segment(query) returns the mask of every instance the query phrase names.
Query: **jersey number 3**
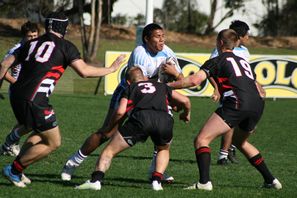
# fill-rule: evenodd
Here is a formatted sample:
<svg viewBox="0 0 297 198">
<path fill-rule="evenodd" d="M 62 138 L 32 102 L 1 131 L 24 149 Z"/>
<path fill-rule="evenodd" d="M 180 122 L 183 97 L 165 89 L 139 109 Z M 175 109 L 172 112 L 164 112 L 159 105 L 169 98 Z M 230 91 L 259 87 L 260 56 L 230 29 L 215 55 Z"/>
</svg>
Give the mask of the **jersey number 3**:
<svg viewBox="0 0 297 198">
<path fill-rule="evenodd" d="M 144 93 L 154 93 L 156 90 L 155 86 L 151 83 L 149 82 L 145 82 L 147 83 L 139 83 L 138 85 L 139 87 L 142 86 L 145 88 L 141 89 L 141 92 Z"/>
<path fill-rule="evenodd" d="M 35 57 L 36 61 L 39 62 L 43 63 L 48 61 L 52 53 L 55 46 L 54 42 L 48 41 L 44 42 L 39 47 L 36 52 Z M 30 56 L 34 50 L 38 41 L 34 41 L 30 43 L 30 48 L 28 54 L 28 55 L 25 60 L 28 61 L 30 57 Z"/>
</svg>

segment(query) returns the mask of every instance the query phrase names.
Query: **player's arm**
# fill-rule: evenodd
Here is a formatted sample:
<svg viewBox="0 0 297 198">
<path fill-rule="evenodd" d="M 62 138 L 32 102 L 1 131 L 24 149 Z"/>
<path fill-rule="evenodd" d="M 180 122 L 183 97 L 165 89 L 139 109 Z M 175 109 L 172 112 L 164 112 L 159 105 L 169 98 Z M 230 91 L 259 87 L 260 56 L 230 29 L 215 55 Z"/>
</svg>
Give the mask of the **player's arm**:
<svg viewBox="0 0 297 198">
<path fill-rule="evenodd" d="M 172 98 L 174 105 L 177 105 L 179 109 L 180 105 L 181 107 L 183 110 L 183 111 L 179 116 L 180 120 L 182 120 L 186 122 L 187 124 L 190 120 L 191 103 L 188 97 L 181 94 L 173 90 L 172 93 Z"/>
<path fill-rule="evenodd" d="M 111 65 L 110 67 L 96 67 L 96 66 L 85 63 L 86 62 L 81 59 L 78 59 L 74 61 L 71 63 L 71 67 L 82 77 L 84 78 L 97 77 L 104 76 L 111 73 L 115 72 L 120 66 L 124 61 L 125 57 L 125 55 L 120 55 Z"/>
<path fill-rule="evenodd" d="M 219 92 L 217 83 L 216 82 L 213 77 L 209 77 L 208 79 L 212 86 L 213 86 L 214 90 L 214 91 L 211 97 L 214 102 L 218 102 L 219 101 L 221 96 Z"/>
<path fill-rule="evenodd" d="M 266 92 L 262 86 L 261 83 L 260 85 L 258 81 L 255 81 L 256 86 L 259 93 L 260 97 L 264 99 L 266 96 Z"/>
<path fill-rule="evenodd" d="M 7 71 L 11 66 L 14 62 L 15 61 L 15 57 L 14 55 L 10 55 L 4 59 L 0 64 L 0 79 L 2 79 L 5 75 L 7 72 Z"/>
<path fill-rule="evenodd" d="M 16 79 L 13 77 L 12 76 L 9 72 L 6 72 L 4 79 L 7 81 L 12 84 L 16 82 Z"/>
<path fill-rule="evenodd" d="M 203 70 L 199 70 L 199 71 L 192 75 L 188 76 L 187 77 L 177 81 L 173 82 L 167 83 L 167 85 L 175 89 L 187 88 L 199 85 L 207 78 L 207 75 L 205 71 Z"/>
</svg>

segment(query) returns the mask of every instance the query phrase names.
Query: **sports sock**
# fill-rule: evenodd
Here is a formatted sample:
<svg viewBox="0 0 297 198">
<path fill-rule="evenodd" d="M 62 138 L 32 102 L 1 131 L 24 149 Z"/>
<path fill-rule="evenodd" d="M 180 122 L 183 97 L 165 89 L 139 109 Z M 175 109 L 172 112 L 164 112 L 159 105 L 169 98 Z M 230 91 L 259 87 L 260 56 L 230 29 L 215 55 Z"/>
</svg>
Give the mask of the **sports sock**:
<svg viewBox="0 0 297 198">
<path fill-rule="evenodd" d="M 94 171 L 91 175 L 91 180 L 89 180 L 93 183 L 97 182 L 95 181 L 100 181 L 101 182 L 103 180 L 105 173 L 101 171 Z"/>
<path fill-rule="evenodd" d="M 152 174 L 155 170 L 156 165 L 156 161 L 157 151 L 155 146 L 155 150 L 154 150 L 152 159 L 151 164 L 149 168 L 149 174 Z"/>
<path fill-rule="evenodd" d="M 152 173 L 152 181 L 156 180 L 160 183 L 161 182 L 163 178 L 163 174 L 155 171 Z"/>
<path fill-rule="evenodd" d="M 5 143 L 3 144 L 3 148 L 7 150 L 10 146 L 16 143 L 20 140 L 20 136 L 18 132 L 18 128 L 13 128 L 11 131 L 6 137 Z"/>
<path fill-rule="evenodd" d="M 25 168 L 25 166 L 23 166 L 20 162 L 18 158 L 17 158 L 13 161 L 12 166 L 11 172 L 16 175 L 18 175 L 22 173 Z"/>
<path fill-rule="evenodd" d="M 261 155 L 260 153 L 258 154 L 253 157 L 249 159 L 249 162 L 260 172 L 263 177 L 265 181 L 265 183 L 270 184 L 272 183 L 275 178 L 272 175 L 266 165 L 264 161 L 264 159 Z"/>
<path fill-rule="evenodd" d="M 70 160 L 74 163 L 79 166 L 87 157 L 88 156 L 83 155 L 80 149 L 72 156 L 71 156 Z"/>
<path fill-rule="evenodd" d="M 210 181 L 209 171 L 210 167 L 211 153 L 210 155 L 211 149 L 208 147 L 201 147 L 195 150 L 196 160 L 198 165 L 200 176 L 199 182 L 202 184 L 204 184 Z"/>
<path fill-rule="evenodd" d="M 229 158 L 228 157 L 228 151 L 226 151 L 222 149 L 220 149 L 219 156 L 218 155 L 218 160 L 225 159 Z"/>
</svg>

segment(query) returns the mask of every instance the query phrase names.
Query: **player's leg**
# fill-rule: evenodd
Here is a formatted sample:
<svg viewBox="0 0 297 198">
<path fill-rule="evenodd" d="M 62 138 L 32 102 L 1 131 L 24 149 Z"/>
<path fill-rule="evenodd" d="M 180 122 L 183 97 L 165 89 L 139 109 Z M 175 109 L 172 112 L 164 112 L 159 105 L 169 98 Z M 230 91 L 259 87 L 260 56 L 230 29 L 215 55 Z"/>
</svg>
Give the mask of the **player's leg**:
<svg viewBox="0 0 297 198">
<path fill-rule="evenodd" d="M 30 165 L 45 157 L 52 152 L 58 148 L 61 144 L 61 138 L 59 128 L 58 126 L 57 126 L 53 128 L 39 133 L 31 136 L 30 138 L 29 136 L 28 142 L 32 141 L 31 145 L 32 146 L 28 146 L 24 152 L 22 150 L 21 152 L 13 162 L 11 165 L 8 165 L 4 167 L 3 172 L 6 177 L 13 183 L 17 186 L 20 187 L 25 187 L 20 183 L 22 183 L 21 178 L 23 170 Z M 32 144 L 33 143 L 33 139 L 37 140 L 37 138 L 34 136 L 39 136 L 42 140 L 35 144 Z"/>
<path fill-rule="evenodd" d="M 108 140 L 111 136 L 111 135 L 117 131 L 117 125 L 112 131 L 107 134 L 102 134 L 102 133 L 98 131 L 90 135 L 85 141 L 81 148 L 71 156 L 69 158 L 65 164 L 62 170 L 61 177 L 62 180 L 66 181 L 70 181 L 73 174 L 76 168 L 80 166 L 87 157 L 102 144 Z M 112 115 L 115 110 L 114 109 L 110 109 L 107 115 L 104 123 L 106 123 L 110 120 Z"/>
<path fill-rule="evenodd" d="M 233 142 L 236 146 L 245 156 L 251 164 L 252 165 L 259 171 L 262 176 L 264 180 L 264 187 L 279 189 L 283 188 L 282 187 L 281 183 L 273 176 L 268 168 L 265 163 L 263 158 L 260 153 L 259 150 L 247 141 L 249 136 L 251 132 L 244 131 L 238 128 L 236 128 L 236 130 L 233 136 Z"/>
<path fill-rule="evenodd" d="M 226 133 L 222 136 L 221 141 L 221 145 L 218 158 L 217 164 L 220 165 L 227 165 L 228 163 L 228 159 L 233 163 L 238 163 L 238 161 L 236 158 L 235 152 L 236 148 L 232 143 L 233 129 L 230 129 L 229 132 Z"/>
<path fill-rule="evenodd" d="M 0 147 L 0 155 L 5 155 L 16 156 L 19 154 L 20 150 L 19 144 L 18 143 L 21 137 L 24 135 L 28 134 L 31 130 L 31 128 L 28 128 L 23 125 L 16 124 L 10 132 L 6 137 L 5 141 Z"/>
<path fill-rule="evenodd" d="M 119 153 L 130 147 L 131 146 L 127 143 L 119 132 L 116 132 L 109 143 L 105 147 L 97 161 L 95 169 L 91 176 L 91 179 L 80 185 L 75 188 L 78 189 L 83 189 L 100 190 L 101 188 L 101 183 L 104 178 L 105 173 L 109 168 L 111 164 L 113 158 Z"/>
<path fill-rule="evenodd" d="M 196 159 L 199 171 L 200 178 L 198 183 L 193 185 L 186 189 L 193 189 L 212 190 L 212 184 L 210 180 L 210 176 L 209 174 L 210 170 L 211 154 L 211 150 L 209 146 L 209 145 L 216 137 L 225 133 L 229 131 L 231 129 L 217 113 L 213 113 L 210 117 L 206 122 L 203 127 L 195 138 L 194 143 Z"/>
<path fill-rule="evenodd" d="M 73 174 L 76 168 L 80 166 L 87 157 L 90 154 L 97 148 L 102 144 L 107 141 L 110 136 L 117 131 L 117 127 L 115 127 L 109 134 L 105 134 L 103 137 L 101 133 L 96 132 L 89 136 L 85 141 L 81 148 L 68 158 L 68 159 L 64 165 L 61 174 L 61 179 L 65 181 L 70 181 Z M 110 121 L 114 112 L 115 112 L 119 104 L 119 101 L 123 91 L 125 90 L 125 86 L 118 85 L 118 86 L 114 92 L 109 107 L 108 112 L 106 116 L 102 127 L 106 127 Z"/>
<path fill-rule="evenodd" d="M 162 179 L 163 181 L 164 173 L 169 163 L 170 154 L 169 150 L 170 148 L 170 144 L 167 144 L 163 146 L 156 146 L 157 152 L 156 159 L 156 163 L 155 170 L 152 174 L 152 186 L 155 191 L 163 190 L 161 183 Z"/>
</svg>

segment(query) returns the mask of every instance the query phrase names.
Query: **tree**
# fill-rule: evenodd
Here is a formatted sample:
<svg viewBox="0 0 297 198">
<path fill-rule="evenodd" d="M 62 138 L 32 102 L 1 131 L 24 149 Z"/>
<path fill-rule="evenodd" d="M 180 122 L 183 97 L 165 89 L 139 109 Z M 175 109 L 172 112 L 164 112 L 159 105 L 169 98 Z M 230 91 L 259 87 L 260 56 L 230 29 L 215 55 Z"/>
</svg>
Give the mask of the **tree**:
<svg viewBox="0 0 297 198">
<path fill-rule="evenodd" d="M 111 14 L 113 10 L 113 7 L 114 3 L 118 0 L 103 0 L 102 7 L 102 24 L 109 24 L 110 26 L 111 22 Z"/>
<path fill-rule="evenodd" d="M 209 34 L 213 33 L 214 29 L 220 25 L 224 20 L 233 16 L 235 10 L 237 10 L 240 8 L 244 7 L 244 3 L 246 3 L 242 0 L 224 0 L 224 8 L 228 10 L 227 11 L 217 24 L 214 24 L 214 20 L 216 12 L 221 8 L 218 8 L 217 5 L 217 0 L 212 0 L 210 1 L 211 7 L 210 14 L 208 18 L 207 25 L 205 32 L 206 35 Z"/>
<path fill-rule="evenodd" d="M 205 27 L 207 16 L 199 12 L 197 8 L 197 1 L 195 0 L 165 0 L 162 7 L 162 10 L 159 9 L 155 9 L 155 18 L 154 20 L 159 23 L 163 23 L 165 28 L 169 30 L 181 32 L 185 32 L 192 33 L 201 34 Z"/>
<path fill-rule="evenodd" d="M 288 0 L 280 2 L 276 0 L 262 0 L 262 2 L 266 8 L 267 12 L 263 17 L 261 21 L 256 24 L 255 25 L 255 26 L 259 31 L 261 35 L 266 36 L 296 36 L 297 34 L 297 2 L 293 0 Z"/>
<path fill-rule="evenodd" d="M 79 4 L 80 23 L 81 27 L 81 37 L 83 49 L 83 57 L 86 62 L 94 62 L 96 58 L 98 49 L 99 39 L 102 17 L 102 0 L 91 0 L 91 24 L 89 28 L 88 29 L 84 23 L 83 14 L 83 9 L 84 5 L 82 1 L 81 0 L 77 0 Z"/>
</svg>

